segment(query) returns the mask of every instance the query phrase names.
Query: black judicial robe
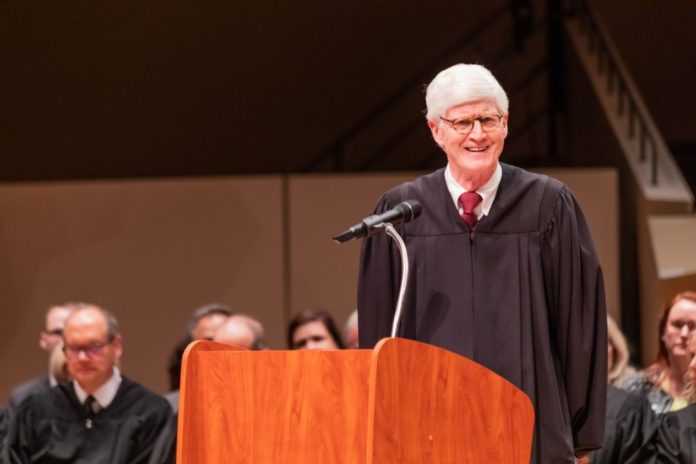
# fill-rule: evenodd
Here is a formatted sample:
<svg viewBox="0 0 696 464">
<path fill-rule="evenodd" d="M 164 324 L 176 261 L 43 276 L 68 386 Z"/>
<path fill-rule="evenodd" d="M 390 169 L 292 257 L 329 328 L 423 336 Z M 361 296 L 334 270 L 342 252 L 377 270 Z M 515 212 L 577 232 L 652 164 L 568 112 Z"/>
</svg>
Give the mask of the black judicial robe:
<svg viewBox="0 0 696 464">
<path fill-rule="evenodd" d="M 165 399 L 123 377 L 113 402 L 90 420 L 85 409 L 76 396 L 72 383 L 61 384 L 44 392 L 31 396 L 22 402 L 14 418 L 10 441 L 10 459 L 12 463 L 59 463 L 126 464 L 147 463 L 156 440 L 171 414 L 171 409 Z"/>
<path fill-rule="evenodd" d="M 408 284 L 399 336 L 433 344 L 460 354 L 481 364 L 510 381 L 529 396 L 536 410 L 532 462 L 547 463 L 572 463 L 574 453 L 582 454 L 601 446 L 604 432 L 606 389 L 606 316 L 602 274 L 585 219 L 572 193 L 559 181 L 501 163 L 503 173 L 497 194 L 488 216 L 482 217 L 472 231 L 461 219 L 445 183 L 444 168 L 394 188 L 382 195 L 374 212 L 380 213 L 405 200 L 417 200 L 424 206 L 421 216 L 414 221 L 397 226 L 408 248 L 411 273 Z M 399 288 L 401 269 L 398 250 L 385 234 L 366 239 L 363 244 L 358 286 L 359 334 L 361 348 L 373 347 L 381 338 L 389 336 Z"/>
<path fill-rule="evenodd" d="M 646 398 L 639 394 L 622 390 L 609 384 L 607 394 L 605 437 L 603 447 L 592 455 L 591 464 L 609 464 L 644 463 L 651 460 L 649 455 L 641 454 L 641 449 L 645 453 L 644 446 L 653 439 L 657 430 L 658 422 Z"/>
<path fill-rule="evenodd" d="M 661 464 L 664 463 L 676 463 L 691 464 L 696 463 L 696 404 L 692 404 L 687 407 L 677 411 L 664 414 L 658 432 L 656 444 L 657 452 L 657 462 Z"/>
</svg>

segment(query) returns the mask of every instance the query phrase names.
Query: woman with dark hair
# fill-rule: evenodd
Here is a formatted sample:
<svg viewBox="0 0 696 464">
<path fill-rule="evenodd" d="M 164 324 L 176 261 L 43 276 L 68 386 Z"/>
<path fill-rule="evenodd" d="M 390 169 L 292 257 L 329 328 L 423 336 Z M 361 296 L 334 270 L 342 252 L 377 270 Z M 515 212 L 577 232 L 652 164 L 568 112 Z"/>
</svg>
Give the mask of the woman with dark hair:
<svg viewBox="0 0 696 464">
<path fill-rule="evenodd" d="M 658 336 L 659 349 L 655 362 L 642 371 L 631 376 L 618 386 L 630 391 L 636 391 L 645 395 L 649 401 L 654 412 L 660 414 L 680 409 L 686 406 L 687 402 L 684 396 L 685 378 L 691 358 L 688 346 L 689 337 L 696 327 L 696 292 L 679 292 L 664 309 L 660 320 Z"/>
<path fill-rule="evenodd" d="M 288 329 L 288 345 L 290 349 L 327 350 L 343 349 L 344 345 L 341 337 L 332 318 L 328 312 L 322 309 L 306 309 L 294 317 L 290 322 Z"/>
</svg>

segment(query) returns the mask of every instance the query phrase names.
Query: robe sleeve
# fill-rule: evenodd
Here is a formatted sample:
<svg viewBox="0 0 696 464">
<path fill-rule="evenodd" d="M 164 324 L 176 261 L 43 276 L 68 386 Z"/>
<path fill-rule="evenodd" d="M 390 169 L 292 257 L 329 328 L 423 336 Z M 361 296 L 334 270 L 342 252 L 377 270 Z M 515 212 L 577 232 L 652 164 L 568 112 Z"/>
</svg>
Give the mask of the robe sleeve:
<svg viewBox="0 0 696 464">
<path fill-rule="evenodd" d="M 607 385 L 607 323 L 602 273 L 586 221 L 572 193 L 565 186 L 559 192 L 552 214 L 544 232 L 544 242 L 542 247 L 545 288 L 552 342 L 557 350 L 559 381 L 571 422 L 574 447 L 576 455 L 601 447 L 604 434 L 606 391 Z"/>
<path fill-rule="evenodd" d="M 664 414 L 663 419 L 658 430 L 657 439 L 657 462 L 671 464 L 691 463 L 696 462 L 696 428 L 692 425 L 696 421 L 693 415 L 696 411 L 693 406 L 690 406 L 677 412 Z M 691 417 L 683 418 L 687 414 L 692 415 Z"/>
<path fill-rule="evenodd" d="M 135 443 L 133 455 L 129 459 L 129 463 L 136 464 L 144 464 L 153 462 L 152 455 L 155 450 L 158 441 L 166 431 L 167 425 L 173 414 L 169 405 L 164 398 L 155 397 L 156 401 L 154 401 L 148 406 L 148 410 L 143 417 L 144 423 L 134 438 Z"/>
<path fill-rule="evenodd" d="M 33 436 L 33 429 L 32 425 L 36 418 L 33 417 L 33 398 L 29 397 L 12 413 L 7 443 L 6 458 L 8 463 L 17 464 L 31 463 L 32 450 L 36 450 L 34 454 L 40 455 L 44 453 L 46 448 L 50 446 L 50 443 L 43 443 L 38 450 Z"/>
<path fill-rule="evenodd" d="M 399 253 L 392 241 L 386 234 L 381 233 L 363 240 L 362 247 L 358 283 L 359 342 L 360 348 L 372 348 L 382 338 L 390 336 L 400 282 L 401 268 Z M 391 208 L 397 202 L 388 201 L 384 195 L 375 207 L 374 214 L 378 214 Z"/>
</svg>

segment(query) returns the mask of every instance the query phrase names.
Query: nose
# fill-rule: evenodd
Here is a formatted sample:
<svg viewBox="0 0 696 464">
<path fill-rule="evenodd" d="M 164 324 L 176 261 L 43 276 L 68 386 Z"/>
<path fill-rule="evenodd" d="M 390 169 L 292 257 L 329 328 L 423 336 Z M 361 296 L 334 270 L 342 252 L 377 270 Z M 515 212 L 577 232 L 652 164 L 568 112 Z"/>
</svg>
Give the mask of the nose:
<svg viewBox="0 0 696 464">
<path fill-rule="evenodd" d="M 85 350 L 81 349 L 80 349 L 77 354 L 77 358 L 80 360 L 88 360 L 89 358 Z"/>
<path fill-rule="evenodd" d="M 485 137 L 485 132 L 482 128 L 481 123 L 478 119 L 474 119 L 473 125 L 470 132 L 469 131 L 468 137 L 474 139 L 479 139 Z"/>
<path fill-rule="evenodd" d="M 690 333 L 691 330 L 689 324 L 684 324 L 681 329 L 681 336 L 684 337 L 688 337 Z"/>
</svg>

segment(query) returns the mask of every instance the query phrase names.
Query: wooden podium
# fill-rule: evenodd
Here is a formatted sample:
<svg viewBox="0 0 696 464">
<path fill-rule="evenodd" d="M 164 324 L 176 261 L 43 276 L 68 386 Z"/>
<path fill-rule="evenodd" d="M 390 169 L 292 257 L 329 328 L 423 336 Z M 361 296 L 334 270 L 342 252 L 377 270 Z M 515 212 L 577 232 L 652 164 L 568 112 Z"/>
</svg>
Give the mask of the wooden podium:
<svg viewBox="0 0 696 464">
<path fill-rule="evenodd" d="M 178 464 L 233 463 L 357 463 L 376 464 L 399 463 L 529 463 L 534 419 L 533 407 L 527 396 L 507 381 L 476 363 L 451 352 L 429 345 L 404 339 L 390 338 L 381 340 L 374 350 L 310 351 L 248 351 L 208 341 L 195 341 L 186 350 L 183 361 L 178 429 L 177 460 Z"/>
</svg>

